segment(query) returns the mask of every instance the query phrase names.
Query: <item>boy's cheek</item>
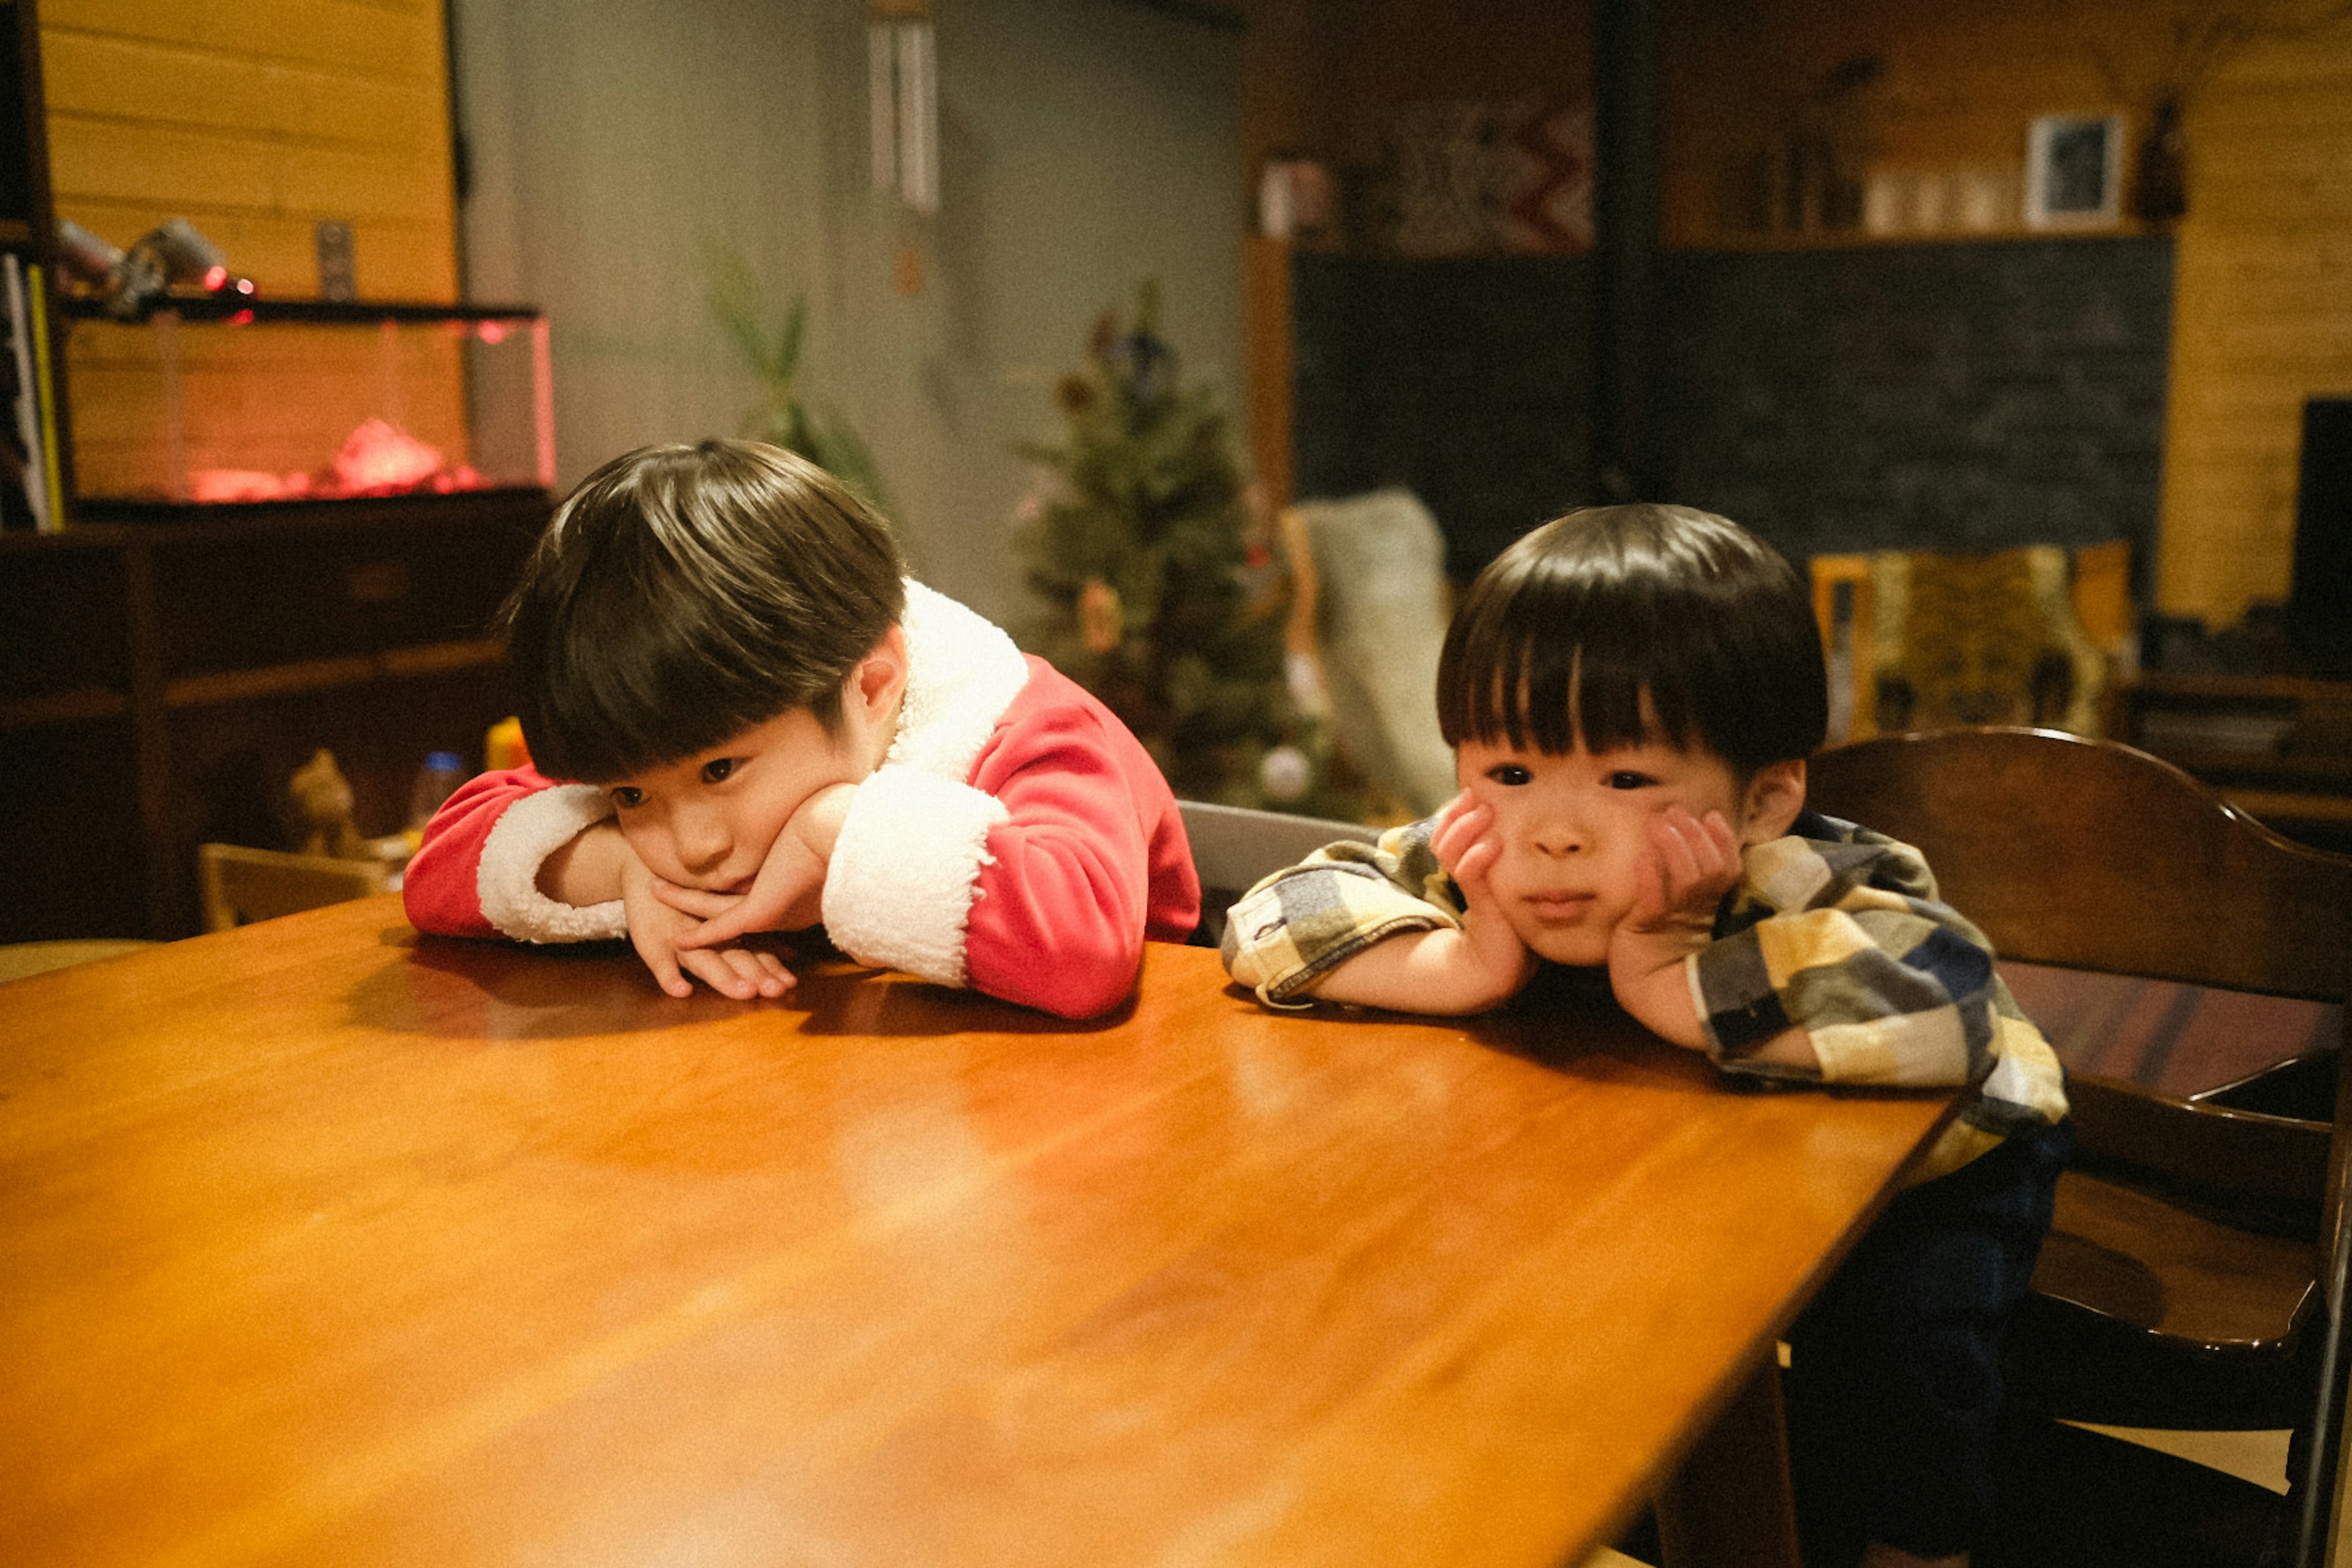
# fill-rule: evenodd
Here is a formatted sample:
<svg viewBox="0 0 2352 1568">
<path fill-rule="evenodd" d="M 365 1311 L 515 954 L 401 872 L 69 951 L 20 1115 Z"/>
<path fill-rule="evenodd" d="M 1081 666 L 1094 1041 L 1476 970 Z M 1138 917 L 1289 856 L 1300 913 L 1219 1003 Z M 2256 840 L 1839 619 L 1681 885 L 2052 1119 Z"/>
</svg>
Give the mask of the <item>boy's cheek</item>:
<svg viewBox="0 0 2352 1568">
<path fill-rule="evenodd" d="M 677 868 L 667 852 L 667 846 L 660 836 L 639 826 L 633 828 L 627 817 L 624 816 L 614 819 L 624 841 L 646 868 L 667 880 L 678 881 Z"/>
</svg>

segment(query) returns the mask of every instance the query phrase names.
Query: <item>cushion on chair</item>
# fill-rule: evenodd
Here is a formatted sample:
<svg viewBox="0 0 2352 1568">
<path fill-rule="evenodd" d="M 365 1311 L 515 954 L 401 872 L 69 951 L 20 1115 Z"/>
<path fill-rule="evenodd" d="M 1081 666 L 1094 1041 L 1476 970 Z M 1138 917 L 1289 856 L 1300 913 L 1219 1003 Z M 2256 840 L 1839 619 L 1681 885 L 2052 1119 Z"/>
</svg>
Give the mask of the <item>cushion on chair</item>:
<svg viewBox="0 0 2352 1568">
<path fill-rule="evenodd" d="M 1408 490 L 1390 489 L 1348 499 L 1302 501 L 1285 513 L 1285 533 L 1306 540 L 1318 583 L 1317 637 L 1337 741 L 1365 775 L 1412 816 L 1428 816 L 1456 793 L 1452 754 L 1438 733 L 1435 709 L 1436 669 L 1449 616 L 1442 533 L 1425 506 Z"/>
<path fill-rule="evenodd" d="M 2105 658 L 2084 631 L 2067 597 L 2067 553 L 2054 546 L 2036 546 L 1983 555 L 1884 552 L 1873 558 L 1876 626 L 1874 675 L 1878 729 L 1886 732 L 1963 724 L 2027 724 L 2095 734 Z"/>
<path fill-rule="evenodd" d="M 2032 546 L 1984 554 L 1905 551 L 1813 557 L 1814 602 L 1832 673 L 1832 739 L 1968 725 L 2028 725 L 2095 736 L 2111 661 L 2124 655 L 2129 640 L 2128 556 L 2123 546 L 2114 543 L 2071 552 L 2056 546 Z"/>
</svg>

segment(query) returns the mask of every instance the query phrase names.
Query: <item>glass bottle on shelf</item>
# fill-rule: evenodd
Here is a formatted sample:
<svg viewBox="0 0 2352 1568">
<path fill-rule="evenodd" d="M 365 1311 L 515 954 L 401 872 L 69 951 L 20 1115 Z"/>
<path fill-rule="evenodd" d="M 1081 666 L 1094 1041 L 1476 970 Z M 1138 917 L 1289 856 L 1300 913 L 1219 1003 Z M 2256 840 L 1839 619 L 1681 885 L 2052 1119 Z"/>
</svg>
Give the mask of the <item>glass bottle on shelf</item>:
<svg viewBox="0 0 2352 1568">
<path fill-rule="evenodd" d="M 463 758 L 456 752 L 436 751 L 427 753 L 412 786 L 405 833 L 413 847 L 420 843 L 424 829 L 440 805 L 464 783 L 467 775 Z"/>
</svg>

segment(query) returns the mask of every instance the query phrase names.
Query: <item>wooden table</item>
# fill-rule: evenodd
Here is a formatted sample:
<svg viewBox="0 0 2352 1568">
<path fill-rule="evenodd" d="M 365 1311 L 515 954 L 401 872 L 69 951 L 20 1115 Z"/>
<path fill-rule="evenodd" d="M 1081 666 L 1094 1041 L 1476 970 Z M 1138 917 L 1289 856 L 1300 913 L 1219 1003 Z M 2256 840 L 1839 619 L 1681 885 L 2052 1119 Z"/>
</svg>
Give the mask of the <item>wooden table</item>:
<svg viewBox="0 0 2352 1568">
<path fill-rule="evenodd" d="M 63 1564 L 1547 1564 L 1573 1560 L 1632 1517 L 1769 1356 L 1771 1342 L 1949 1108 L 1944 1099 L 1730 1092 L 1703 1062 L 1622 1026 L 1275 1014 L 1225 987 L 1208 951 L 1153 947 L 1132 1012 L 1085 1026 L 836 963 L 778 1004 L 663 999 L 632 956 L 424 941 L 379 897 L 0 986 L 0 1562 Z"/>
</svg>

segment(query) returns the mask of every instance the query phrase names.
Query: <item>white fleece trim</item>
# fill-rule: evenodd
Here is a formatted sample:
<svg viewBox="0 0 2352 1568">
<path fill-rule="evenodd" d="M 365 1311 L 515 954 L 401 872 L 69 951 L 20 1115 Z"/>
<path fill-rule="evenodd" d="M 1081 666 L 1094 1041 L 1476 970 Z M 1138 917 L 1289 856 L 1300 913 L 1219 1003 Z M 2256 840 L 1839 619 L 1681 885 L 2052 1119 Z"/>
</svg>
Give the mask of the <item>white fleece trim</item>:
<svg viewBox="0 0 2352 1568">
<path fill-rule="evenodd" d="M 1030 679 L 1029 664 L 1009 635 L 970 609 L 909 578 L 902 622 L 908 650 L 909 674 L 898 717 L 898 731 L 884 764 L 903 766 L 962 784 L 1002 716 Z"/>
<path fill-rule="evenodd" d="M 588 784 L 562 784 L 519 798 L 503 811 L 485 839 L 478 878 L 478 892 L 482 916 L 507 937 L 532 942 L 561 942 L 623 937 L 627 931 L 624 904 L 618 900 L 585 907 L 562 904 L 544 895 L 536 885 L 541 866 L 556 848 L 614 813 L 612 804 L 603 790 Z"/>
<path fill-rule="evenodd" d="M 887 764 L 858 785 L 834 849 L 823 896 L 822 917 L 832 942 L 861 962 L 897 969 L 941 984 L 961 986 L 965 981 L 965 931 L 980 868 L 993 862 L 986 848 L 988 833 L 1011 815 L 999 799 L 961 782 L 907 766 Z"/>
</svg>

